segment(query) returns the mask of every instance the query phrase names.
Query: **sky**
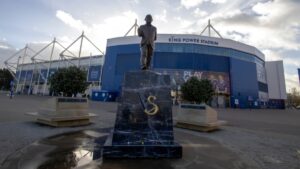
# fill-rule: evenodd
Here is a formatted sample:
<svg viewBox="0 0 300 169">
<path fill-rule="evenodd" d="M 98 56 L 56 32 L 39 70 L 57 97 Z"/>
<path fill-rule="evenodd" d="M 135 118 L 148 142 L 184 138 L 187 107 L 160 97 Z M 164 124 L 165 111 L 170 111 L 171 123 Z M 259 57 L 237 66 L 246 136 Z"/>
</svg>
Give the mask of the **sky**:
<svg viewBox="0 0 300 169">
<path fill-rule="evenodd" d="M 232 39 L 250 45 L 254 46 L 264 53 L 267 61 L 283 60 L 286 80 L 287 92 L 289 92 L 291 87 L 296 87 L 299 91 L 299 81 L 297 71 L 300 66 L 300 0 L 151 0 L 47 0 L 0 0 L 0 67 L 3 67 L 3 61 L 19 49 L 21 49 L 27 44 L 36 51 L 40 49 L 55 38 L 65 47 L 77 38 L 84 31 L 86 36 L 98 46 L 101 50 L 105 52 L 106 40 L 109 38 L 124 36 L 137 18 L 139 25 L 144 24 L 144 18 L 146 14 L 152 14 L 154 18 L 153 24 L 158 28 L 158 33 L 183 33 L 200 34 L 207 24 L 209 18 L 213 26 L 219 31 L 223 38 Z M 87 50 L 92 47 L 86 45 Z"/>
</svg>

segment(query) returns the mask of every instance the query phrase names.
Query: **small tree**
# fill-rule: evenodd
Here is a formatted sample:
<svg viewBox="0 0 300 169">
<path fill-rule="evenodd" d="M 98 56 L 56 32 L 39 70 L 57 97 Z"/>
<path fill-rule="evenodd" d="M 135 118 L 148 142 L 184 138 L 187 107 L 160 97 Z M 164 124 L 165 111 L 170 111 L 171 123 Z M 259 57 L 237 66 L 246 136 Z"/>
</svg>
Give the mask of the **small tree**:
<svg viewBox="0 0 300 169">
<path fill-rule="evenodd" d="M 1 89 L 5 90 L 9 90 L 10 88 L 10 82 L 15 79 L 13 78 L 12 74 L 9 71 L 8 69 L 0 69 L 0 91 Z"/>
<path fill-rule="evenodd" d="M 56 93 L 60 93 L 63 92 L 63 95 L 67 97 L 71 97 L 72 95 L 76 96 L 78 94 L 76 93 L 81 93 L 85 91 L 87 86 L 86 79 L 86 72 L 74 66 L 66 68 L 64 68 L 60 69 L 51 76 L 49 80 L 50 84 L 50 90 Z"/>
<path fill-rule="evenodd" d="M 181 90 L 183 95 L 183 99 L 192 102 L 197 103 L 201 103 L 203 102 L 208 103 L 208 101 L 210 101 L 214 93 L 213 87 L 210 81 L 206 79 L 200 80 L 199 81 L 196 77 L 192 77 L 184 83 L 181 87 Z"/>
<path fill-rule="evenodd" d="M 300 94 L 299 90 L 298 92 L 296 88 L 292 88 L 290 92 L 290 93 L 287 94 L 287 100 L 288 106 L 292 106 L 295 107 L 299 105 L 300 105 Z"/>
</svg>

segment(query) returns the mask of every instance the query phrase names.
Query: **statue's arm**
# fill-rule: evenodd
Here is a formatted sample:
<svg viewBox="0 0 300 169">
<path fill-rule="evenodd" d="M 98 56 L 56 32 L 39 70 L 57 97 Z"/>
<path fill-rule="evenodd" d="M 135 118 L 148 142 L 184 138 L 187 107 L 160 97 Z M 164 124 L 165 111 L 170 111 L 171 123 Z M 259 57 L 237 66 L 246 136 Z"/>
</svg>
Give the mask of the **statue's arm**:
<svg viewBox="0 0 300 169">
<path fill-rule="evenodd" d="M 138 36 L 142 37 L 143 35 L 141 28 L 140 26 L 138 29 Z"/>
</svg>

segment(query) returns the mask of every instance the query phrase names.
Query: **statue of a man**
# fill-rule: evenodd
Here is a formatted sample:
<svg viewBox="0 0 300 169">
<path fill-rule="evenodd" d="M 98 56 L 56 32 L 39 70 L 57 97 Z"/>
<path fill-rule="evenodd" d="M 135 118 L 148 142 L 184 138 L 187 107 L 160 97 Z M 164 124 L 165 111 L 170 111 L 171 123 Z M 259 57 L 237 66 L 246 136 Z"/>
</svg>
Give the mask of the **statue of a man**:
<svg viewBox="0 0 300 169">
<path fill-rule="evenodd" d="M 145 25 L 141 25 L 138 29 L 138 36 L 142 37 L 140 45 L 141 49 L 141 56 L 140 60 L 141 64 L 141 68 L 142 70 L 146 70 L 150 68 L 151 60 L 153 54 L 154 46 L 154 41 L 156 40 L 157 36 L 157 29 L 151 23 L 153 20 L 151 15 L 149 13 L 145 18 L 146 23 Z"/>
</svg>

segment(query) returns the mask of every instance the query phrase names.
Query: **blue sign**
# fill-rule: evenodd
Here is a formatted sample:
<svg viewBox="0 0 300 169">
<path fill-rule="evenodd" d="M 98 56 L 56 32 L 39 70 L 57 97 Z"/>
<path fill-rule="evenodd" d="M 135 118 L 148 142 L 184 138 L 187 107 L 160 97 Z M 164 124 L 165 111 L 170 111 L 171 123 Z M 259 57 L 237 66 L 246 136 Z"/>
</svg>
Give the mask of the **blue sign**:
<svg viewBox="0 0 300 169">
<path fill-rule="evenodd" d="M 99 66 L 91 66 L 89 67 L 88 76 L 88 80 L 89 82 L 98 81 L 100 80 L 101 69 L 101 65 L 97 65 Z"/>
<path fill-rule="evenodd" d="M 300 84 L 300 69 L 299 67 L 298 72 L 299 82 Z"/>
</svg>

